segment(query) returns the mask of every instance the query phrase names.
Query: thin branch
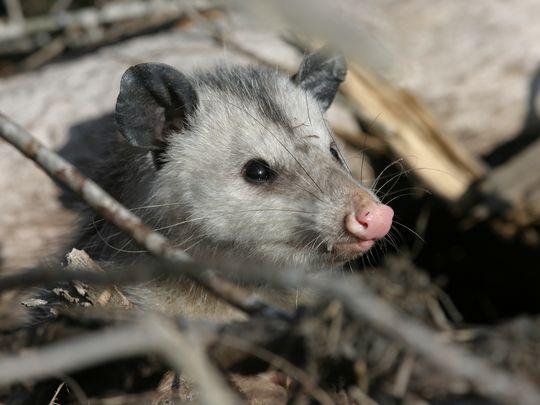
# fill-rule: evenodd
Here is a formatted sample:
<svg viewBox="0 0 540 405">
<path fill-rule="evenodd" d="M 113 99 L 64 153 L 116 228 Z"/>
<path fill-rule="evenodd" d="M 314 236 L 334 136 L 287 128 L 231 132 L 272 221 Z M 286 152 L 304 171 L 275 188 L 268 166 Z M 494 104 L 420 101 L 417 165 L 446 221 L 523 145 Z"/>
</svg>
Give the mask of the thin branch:
<svg viewBox="0 0 540 405">
<path fill-rule="evenodd" d="M 4 0 L 4 2 L 10 23 L 17 24 L 24 24 L 24 17 L 21 5 L 19 0 Z"/>
<path fill-rule="evenodd" d="M 330 405 L 334 403 L 328 394 L 318 386 L 314 378 L 305 371 L 299 368 L 285 358 L 274 353 L 258 345 L 254 345 L 253 342 L 243 338 L 235 337 L 231 335 L 224 335 L 221 341 L 223 345 L 251 355 L 267 362 L 275 368 L 282 371 L 291 378 L 299 383 L 304 389 L 305 393 L 317 401 L 322 405 Z"/>
<path fill-rule="evenodd" d="M 53 396 L 49 402 L 49 405 L 56 405 L 56 401 L 61 390 L 64 386 L 65 384 L 63 381 L 58 387 Z"/>
<path fill-rule="evenodd" d="M 177 372 L 182 372 L 188 374 L 199 387 L 200 401 L 209 405 L 218 404 L 235 404 L 239 402 L 236 397 L 227 386 L 221 375 L 209 362 L 205 352 L 199 342 L 189 341 L 172 325 L 155 317 L 151 317 L 142 321 L 141 328 L 151 332 L 150 334 L 157 345 L 155 348 L 173 366 Z"/>
<path fill-rule="evenodd" d="M 149 18 L 164 17 L 174 19 L 183 15 L 185 11 L 185 1 L 173 0 L 154 0 L 149 2 L 145 1 L 117 2 L 109 3 L 100 8 L 86 8 L 71 12 L 64 11 L 40 17 L 28 18 L 24 22 L 17 20 L 0 30 L 0 43 L 20 39 L 31 35 L 56 31 L 71 28 L 76 28 L 80 30 L 89 30 L 98 26 L 136 19 L 144 20 Z M 197 8 L 211 7 L 212 2 L 203 0 L 191 0 Z M 18 0 L 8 0 L 8 3 L 13 2 Z"/>
</svg>

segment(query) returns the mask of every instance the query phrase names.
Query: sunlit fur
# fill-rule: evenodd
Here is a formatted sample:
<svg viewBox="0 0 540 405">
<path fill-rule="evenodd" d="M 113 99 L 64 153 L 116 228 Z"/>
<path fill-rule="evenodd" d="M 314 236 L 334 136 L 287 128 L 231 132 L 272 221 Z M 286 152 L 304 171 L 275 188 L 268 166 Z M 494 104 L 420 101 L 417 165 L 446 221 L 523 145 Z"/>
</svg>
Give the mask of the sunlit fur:
<svg viewBox="0 0 540 405">
<path fill-rule="evenodd" d="M 114 196 L 180 247 L 187 250 L 196 259 L 218 263 L 222 261 L 263 263 L 279 268 L 300 268 L 304 270 L 317 270 L 335 268 L 353 258 L 336 256 L 331 250 L 334 242 L 353 241 L 344 231 L 343 218 L 352 211 L 355 198 L 357 206 L 377 200 L 373 193 L 354 180 L 343 165 L 332 156 L 330 149 L 333 139 L 318 102 L 307 92 L 294 84 L 289 77 L 272 70 L 256 68 L 233 68 L 221 67 L 215 71 L 195 74 L 190 79 L 198 94 L 200 105 L 183 132 L 169 135 L 161 166 L 157 170 L 150 152 L 136 149 L 116 139 L 111 140 L 102 168 L 96 177 Z M 86 223 L 85 230 L 77 244 L 99 259 L 111 263 L 127 263 L 139 261 L 146 255 L 121 235 L 118 230 L 98 218 L 93 217 Z M 278 174 L 273 182 L 257 185 L 247 182 L 242 175 L 243 166 L 251 159 L 264 159 Z M 179 306 L 186 305 L 185 296 L 201 294 L 190 285 L 177 286 L 165 283 L 160 288 L 167 290 L 166 299 Z M 151 294 L 152 286 L 141 289 L 150 301 L 164 301 Z M 197 304 L 205 306 L 206 295 Z M 267 111 L 275 105 L 280 111 Z"/>
</svg>

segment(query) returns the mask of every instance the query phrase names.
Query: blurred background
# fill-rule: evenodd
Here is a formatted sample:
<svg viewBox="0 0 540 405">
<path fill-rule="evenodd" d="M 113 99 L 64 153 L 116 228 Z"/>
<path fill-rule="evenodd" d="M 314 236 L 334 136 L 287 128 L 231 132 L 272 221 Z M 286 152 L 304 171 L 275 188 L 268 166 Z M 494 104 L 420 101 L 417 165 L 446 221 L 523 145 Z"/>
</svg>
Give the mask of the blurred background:
<svg viewBox="0 0 540 405">
<path fill-rule="evenodd" d="M 348 77 L 334 106 L 329 110 L 329 120 L 357 177 L 369 185 L 380 173 L 376 186 L 379 196 L 395 209 L 397 222 L 389 244 L 371 254 L 358 267 L 383 266 L 388 255 L 404 256 L 413 266 L 423 270 L 454 304 L 462 324 L 489 324 L 540 311 L 540 148 L 537 98 L 540 84 L 540 2 L 529 0 L 516 2 L 486 0 L 445 2 L 441 0 L 367 1 L 202 1 L 0 0 L 0 111 L 26 128 L 45 143 L 82 168 L 98 148 L 92 135 L 112 128 L 111 116 L 122 72 L 131 65 L 152 60 L 168 63 L 186 71 L 219 63 L 263 64 L 292 72 L 305 52 L 325 42 L 340 48 L 351 62 Z M 62 239 L 76 224 L 75 214 L 63 203 L 61 190 L 7 144 L 0 142 L 0 245 L 1 271 L 6 274 L 36 263 L 62 246 Z"/>
</svg>

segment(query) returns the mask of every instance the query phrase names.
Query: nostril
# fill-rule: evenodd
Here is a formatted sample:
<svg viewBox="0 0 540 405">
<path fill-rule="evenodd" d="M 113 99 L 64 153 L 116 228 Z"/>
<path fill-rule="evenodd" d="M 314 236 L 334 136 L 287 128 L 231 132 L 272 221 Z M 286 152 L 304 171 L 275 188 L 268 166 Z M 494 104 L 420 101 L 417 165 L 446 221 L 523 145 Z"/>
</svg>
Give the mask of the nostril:
<svg viewBox="0 0 540 405">
<path fill-rule="evenodd" d="M 368 228 L 369 224 L 369 222 L 361 217 L 357 216 L 356 218 L 357 222 L 365 228 Z"/>
<path fill-rule="evenodd" d="M 392 225 L 393 211 L 390 207 L 382 204 L 376 204 L 375 206 L 371 205 L 367 210 L 354 214 L 350 215 L 351 219 L 346 224 L 346 228 L 352 235 L 364 240 L 377 240 L 383 238 L 389 231 Z"/>
<path fill-rule="evenodd" d="M 369 211 L 363 211 L 355 216 L 357 221 L 363 226 L 363 227 L 368 228 L 369 224 L 371 221 L 371 216 Z"/>
</svg>

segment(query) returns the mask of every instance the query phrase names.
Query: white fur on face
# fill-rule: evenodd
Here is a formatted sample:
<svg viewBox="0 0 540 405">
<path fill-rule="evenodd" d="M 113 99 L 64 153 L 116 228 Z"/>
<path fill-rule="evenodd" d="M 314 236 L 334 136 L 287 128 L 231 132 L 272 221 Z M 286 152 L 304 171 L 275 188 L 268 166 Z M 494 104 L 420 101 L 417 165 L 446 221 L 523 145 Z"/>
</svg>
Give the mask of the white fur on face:
<svg viewBox="0 0 540 405">
<path fill-rule="evenodd" d="M 342 263 L 347 258 L 333 257 L 326 249 L 334 243 L 348 239 L 343 230 L 343 217 L 352 210 L 352 197 L 360 191 L 367 201 L 376 200 L 371 192 L 359 185 L 334 158 L 330 152 L 330 146 L 333 140 L 318 103 L 311 95 L 293 84 L 288 78 L 268 71 L 268 94 L 285 115 L 285 123 L 270 119 L 256 102 L 235 92 L 214 88 L 203 81 L 198 85 L 199 107 L 186 132 L 170 136 L 165 165 L 157 172 L 157 178 L 152 187 L 152 200 L 159 204 L 179 203 L 169 209 L 167 221 L 180 224 L 168 229 L 168 234 L 193 255 L 203 259 L 228 257 L 238 260 L 249 260 L 282 266 L 321 268 Z M 241 173 L 244 166 L 251 159 L 263 159 L 278 173 L 276 179 L 268 184 L 253 184 L 246 181 Z M 246 86 L 246 91 L 258 87 L 256 83 Z M 251 80 L 247 74 L 243 80 Z"/>
</svg>

